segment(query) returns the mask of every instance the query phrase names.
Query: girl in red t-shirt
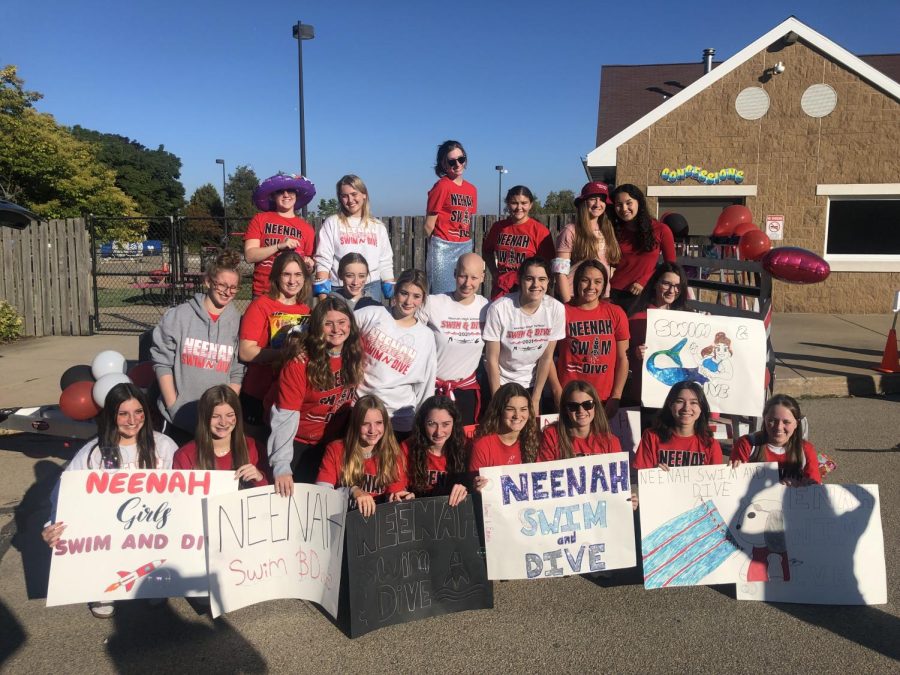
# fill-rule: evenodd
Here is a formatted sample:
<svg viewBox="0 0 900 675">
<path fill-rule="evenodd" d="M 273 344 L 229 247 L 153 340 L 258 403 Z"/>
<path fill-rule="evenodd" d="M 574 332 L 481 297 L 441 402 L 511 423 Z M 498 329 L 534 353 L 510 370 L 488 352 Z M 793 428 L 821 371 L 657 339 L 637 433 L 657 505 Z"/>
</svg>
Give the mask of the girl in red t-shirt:
<svg viewBox="0 0 900 675">
<path fill-rule="evenodd" d="M 418 496 L 449 495 L 449 506 L 456 506 L 469 494 L 464 483 L 466 476 L 466 446 L 461 415 L 453 400 L 443 395 L 437 395 L 427 398 L 417 412 L 413 432 L 403 443 L 401 447 L 404 456 L 402 480 L 404 492 L 398 493 L 397 498 L 406 498 L 409 493 Z"/>
<path fill-rule="evenodd" d="M 342 300 L 330 297 L 319 302 L 311 314 L 308 328 L 305 332 L 294 329 L 288 336 L 282 354 L 284 365 L 272 393 L 271 415 L 268 454 L 275 478 L 276 490 L 282 494 L 292 494 L 294 482 L 313 482 L 320 466 L 324 444 L 339 437 L 357 389 L 362 379 L 364 356 L 358 329 L 352 312 Z"/>
<path fill-rule="evenodd" d="M 778 394 L 768 400 L 763 411 L 763 428 L 758 432 L 740 438 L 731 452 L 732 463 L 735 467 L 745 462 L 777 462 L 782 482 L 790 486 L 801 486 L 821 483 L 818 455 L 813 445 L 802 438 L 801 423 L 803 417 L 798 402 L 788 395 Z"/>
<path fill-rule="evenodd" d="M 494 393 L 476 433 L 468 463 L 469 472 L 477 474 L 481 467 L 521 464 L 535 462 L 540 442 L 540 436 L 538 424 L 528 391 L 520 384 L 512 382 L 503 385 Z M 485 479 L 477 475 L 474 480 L 475 489 L 480 491 L 484 485 Z"/>
<path fill-rule="evenodd" d="M 241 391 L 241 399 L 245 422 L 256 432 L 265 423 L 263 401 L 278 374 L 276 368 L 281 356 L 281 348 L 288 331 L 295 325 L 302 325 L 309 318 L 312 284 L 311 278 L 300 255 L 293 251 L 286 251 L 277 257 L 272 266 L 268 294 L 256 297 L 247 308 L 241 321 L 239 351 L 240 359 L 248 365 Z"/>
<path fill-rule="evenodd" d="M 618 438 L 611 431 L 598 394 L 589 382 L 575 380 L 568 383 L 562 391 L 559 421 L 544 428 L 537 461 L 550 461 L 581 456 L 622 452 Z"/>
<path fill-rule="evenodd" d="M 184 470 L 235 470 L 235 480 L 240 480 L 240 487 L 257 487 L 267 485 L 264 464 L 262 463 L 254 440 L 244 435 L 240 403 L 237 395 L 228 385 L 216 385 L 205 392 L 198 402 L 198 423 L 194 440 L 181 447 L 174 455 L 172 468 Z"/>
<path fill-rule="evenodd" d="M 710 411 L 708 403 L 701 386 L 695 382 L 686 381 L 673 385 L 651 428 L 644 432 L 636 453 L 634 466 L 637 470 L 657 467 L 667 470 L 671 467 L 721 464 L 723 460 L 721 447 L 709 429 Z"/>
<path fill-rule="evenodd" d="M 357 506 L 364 517 L 372 516 L 375 511 L 376 500 L 383 501 L 387 495 L 402 491 L 404 486 L 399 483 L 401 476 L 401 451 L 393 432 L 389 415 L 383 403 L 374 395 L 360 397 L 353 409 L 344 440 L 334 441 L 327 446 L 316 481 L 320 486 L 349 488 L 351 507 Z"/>
</svg>

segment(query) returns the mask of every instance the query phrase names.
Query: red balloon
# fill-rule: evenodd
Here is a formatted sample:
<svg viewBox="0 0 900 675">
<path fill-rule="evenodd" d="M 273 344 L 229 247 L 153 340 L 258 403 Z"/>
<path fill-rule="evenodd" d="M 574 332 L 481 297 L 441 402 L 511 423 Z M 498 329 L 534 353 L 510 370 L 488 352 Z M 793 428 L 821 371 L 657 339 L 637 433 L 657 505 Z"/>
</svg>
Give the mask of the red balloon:
<svg viewBox="0 0 900 675">
<path fill-rule="evenodd" d="M 756 227 L 751 230 L 746 232 L 741 236 L 738 247 L 741 259 L 748 260 L 758 260 L 771 250 L 771 242 L 767 235 Z"/>
<path fill-rule="evenodd" d="M 145 389 L 151 386 L 156 380 L 152 362 L 142 362 L 137 364 L 127 371 L 127 375 L 137 387 Z"/>
<path fill-rule="evenodd" d="M 755 224 L 751 223 L 739 223 L 734 229 L 731 236 L 741 237 L 748 232 L 759 229 Z"/>
<path fill-rule="evenodd" d="M 60 410 L 68 417 L 77 421 L 89 420 L 99 414 L 100 409 L 93 400 L 92 392 L 94 381 L 81 381 L 69 385 L 62 393 L 59 400 Z"/>
<path fill-rule="evenodd" d="M 762 266 L 775 278 L 789 283 L 802 284 L 812 284 L 824 281 L 830 275 L 830 267 L 828 263 L 815 253 L 801 248 L 793 247 L 780 247 L 772 250 L 763 257 Z"/>
<path fill-rule="evenodd" d="M 713 236 L 732 236 L 734 232 L 735 227 L 743 223 L 752 223 L 752 215 L 750 211 L 746 206 L 740 205 L 732 205 L 725 208 L 718 216 L 716 226 L 713 232 Z"/>
</svg>

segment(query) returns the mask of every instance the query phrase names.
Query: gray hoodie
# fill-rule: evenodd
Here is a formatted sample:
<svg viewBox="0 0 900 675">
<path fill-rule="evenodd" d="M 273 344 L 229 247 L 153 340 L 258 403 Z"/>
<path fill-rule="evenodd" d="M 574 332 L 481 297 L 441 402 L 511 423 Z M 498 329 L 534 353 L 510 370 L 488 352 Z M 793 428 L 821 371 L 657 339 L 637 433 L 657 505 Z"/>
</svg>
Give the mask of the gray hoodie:
<svg viewBox="0 0 900 675">
<path fill-rule="evenodd" d="M 164 418 L 178 428 L 193 434 L 196 426 L 198 400 L 207 389 L 217 384 L 241 384 L 245 368 L 238 360 L 238 334 L 241 316 L 233 304 L 227 304 L 217 321 L 212 321 L 204 304 L 205 294 L 199 292 L 192 299 L 167 311 L 154 330 L 151 356 L 157 378 L 166 375 L 173 375 L 177 396 L 174 406 L 167 408 L 161 396 L 157 404 Z"/>
</svg>

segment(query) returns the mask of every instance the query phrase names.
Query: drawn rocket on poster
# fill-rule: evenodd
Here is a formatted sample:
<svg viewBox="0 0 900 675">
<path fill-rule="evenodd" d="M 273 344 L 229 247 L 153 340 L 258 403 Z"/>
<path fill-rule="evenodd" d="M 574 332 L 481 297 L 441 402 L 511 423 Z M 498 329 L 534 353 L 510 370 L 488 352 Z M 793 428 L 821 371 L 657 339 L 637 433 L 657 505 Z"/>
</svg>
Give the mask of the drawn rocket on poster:
<svg viewBox="0 0 900 675">
<path fill-rule="evenodd" d="M 140 567 L 133 572 L 119 571 L 117 573 L 120 579 L 106 588 L 104 592 L 112 592 L 125 585 L 125 591 L 130 591 L 137 580 L 147 575 L 165 563 L 166 559 L 160 559 L 148 563 Z"/>
</svg>

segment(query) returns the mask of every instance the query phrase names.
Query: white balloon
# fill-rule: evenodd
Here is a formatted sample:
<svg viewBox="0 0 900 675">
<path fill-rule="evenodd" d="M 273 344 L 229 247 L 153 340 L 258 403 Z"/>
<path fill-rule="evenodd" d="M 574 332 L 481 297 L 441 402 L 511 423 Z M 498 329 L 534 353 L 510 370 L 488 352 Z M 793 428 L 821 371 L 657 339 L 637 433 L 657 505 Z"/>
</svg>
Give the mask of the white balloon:
<svg viewBox="0 0 900 675">
<path fill-rule="evenodd" d="M 99 378 L 92 388 L 92 396 L 95 402 L 99 407 L 103 407 L 107 396 L 110 390 L 115 386 L 122 383 L 131 383 L 130 379 L 126 374 L 117 372 L 107 374 Z"/>
<path fill-rule="evenodd" d="M 127 370 L 127 363 L 125 357 L 121 354 L 112 350 L 106 350 L 99 353 L 94 357 L 91 367 L 93 377 L 99 381 L 103 376 L 114 373 L 125 373 Z"/>
</svg>

